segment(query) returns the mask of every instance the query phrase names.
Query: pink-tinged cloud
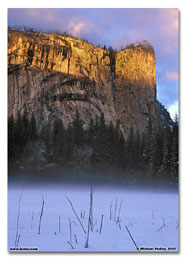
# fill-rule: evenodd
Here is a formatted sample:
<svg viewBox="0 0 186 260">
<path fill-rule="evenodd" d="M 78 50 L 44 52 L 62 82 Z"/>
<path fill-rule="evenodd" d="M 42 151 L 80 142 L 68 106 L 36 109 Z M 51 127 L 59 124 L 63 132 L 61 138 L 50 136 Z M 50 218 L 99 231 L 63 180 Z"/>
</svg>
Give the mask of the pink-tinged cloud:
<svg viewBox="0 0 186 260">
<path fill-rule="evenodd" d="M 84 21 L 80 21 L 73 19 L 67 24 L 67 29 L 68 33 L 69 33 L 74 36 L 76 37 L 80 37 L 84 34 L 88 32 L 91 28 L 92 27 L 90 23 Z"/>
<path fill-rule="evenodd" d="M 177 81 L 178 79 L 178 72 L 176 71 L 166 71 L 164 74 L 165 79 L 169 81 Z"/>
<path fill-rule="evenodd" d="M 25 10 L 24 13 L 29 17 L 33 17 L 31 18 L 37 19 L 42 15 L 41 10 L 41 9 L 34 8 L 31 8 L 27 9 L 23 9 Z"/>
<path fill-rule="evenodd" d="M 178 48 L 178 39 L 179 19 L 179 13 L 178 9 L 174 8 L 175 9 L 159 9 L 159 17 L 158 24 L 160 35 L 162 38 L 162 42 L 164 43 L 162 46 L 165 52 L 168 53 L 173 53 L 176 51 L 174 50 Z"/>
<path fill-rule="evenodd" d="M 176 9 L 159 9 L 160 16 L 161 22 L 162 33 L 166 34 L 166 36 L 173 37 L 178 33 L 178 9 L 174 8 Z"/>
<path fill-rule="evenodd" d="M 49 9 L 32 8 L 24 9 L 27 15 L 27 17 L 30 17 L 34 19 L 39 22 L 43 20 L 44 21 L 47 23 L 54 22 L 57 24 L 56 21 L 57 23 L 56 16 L 56 12 Z"/>
</svg>

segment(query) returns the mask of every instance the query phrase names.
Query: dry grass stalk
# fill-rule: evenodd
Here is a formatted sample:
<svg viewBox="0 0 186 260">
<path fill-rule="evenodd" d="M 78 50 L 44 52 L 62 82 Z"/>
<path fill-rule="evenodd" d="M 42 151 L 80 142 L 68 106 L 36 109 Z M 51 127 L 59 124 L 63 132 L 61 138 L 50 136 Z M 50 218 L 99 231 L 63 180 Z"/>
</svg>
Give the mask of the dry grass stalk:
<svg viewBox="0 0 186 260">
<path fill-rule="evenodd" d="M 20 235 L 18 235 L 19 231 L 19 225 L 20 211 L 21 201 L 24 188 L 23 186 L 19 199 L 18 208 L 17 222 L 16 227 L 16 234 L 15 243 L 15 247 L 17 247 L 19 241 L 18 241 L 20 237 Z"/>
<path fill-rule="evenodd" d="M 33 213 L 32 211 L 31 223 L 31 230 L 33 226 Z"/>
<path fill-rule="evenodd" d="M 129 230 L 127 226 L 125 226 L 126 229 L 130 237 L 136 248 L 138 252 L 140 252 L 139 248 L 136 243 Z"/>
<path fill-rule="evenodd" d="M 101 217 L 100 229 L 99 233 L 101 234 L 103 222 L 103 215 L 104 217 L 103 213 Z"/>
<path fill-rule="evenodd" d="M 112 213 L 113 215 L 112 210 L 112 203 L 111 201 L 110 208 L 110 220 L 112 220 Z"/>
<path fill-rule="evenodd" d="M 84 233 L 86 234 L 86 232 L 81 221 L 78 216 L 72 204 L 72 203 L 69 198 L 65 195 L 66 198 L 69 202 L 74 213 L 80 224 L 82 228 Z"/>
<path fill-rule="evenodd" d="M 68 241 L 67 242 L 71 247 L 73 250 L 75 249 L 72 244 Z"/>
<path fill-rule="evenodd" d="M 114 218 L 114 223 L 116 221 L 116 217 L 117 205 L 117 196 L 116 198 L 115 205 Z"/>
<path fill-rule="evenodd" d="M 120 216 L 121 208 L 123 200 L 121 199 L 119 210 L 118 217 L 120 221 Z"/>
<path fill-rule="evenodd" d="M 59 215 L 59 234 L 61 231 L 61 219 Z"/>
<path fill-rule="evenodd" d="M 78 243 L 76 234 L 74 234 L 74 237 L 76 244 Z"/>
<path fill-rule="evenodd" d="M 163 225 L 156 231 L 159 232 L 163 227 L 167 226 L 166 225 L 163 217 Z"/>
<path fill-rule="evenodd" d="M 38 234 L 40 234 L 41 225 L 42 215 L 43 217 L 44 206 L 45 200 L 44 202 L 43 194 L 42 197 L 42 204 L 40 216 L 38 230 Z"/>
<path fill-rule="evenodd" d="M 88 248 L 89 237 L 90 227 L 92 232 L 93 230 L 93 226 L 94 228 L 93 221 L 93 191 L 94 193 L 93 188 L 91 185 L 90 196 L 90 200 L 89 211 L 88 226 L 87 231 L 87 235 L 85 243 L 85 248 Z"/>
</svg>

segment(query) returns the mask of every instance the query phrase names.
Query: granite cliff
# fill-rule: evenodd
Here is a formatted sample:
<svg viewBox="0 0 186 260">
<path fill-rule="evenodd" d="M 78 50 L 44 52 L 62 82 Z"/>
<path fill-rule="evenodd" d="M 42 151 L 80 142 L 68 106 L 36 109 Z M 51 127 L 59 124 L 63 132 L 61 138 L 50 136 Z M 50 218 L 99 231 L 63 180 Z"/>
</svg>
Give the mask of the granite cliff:
<svg viewBox="0 0 186 260">
<path fill-rule="evenodd" d="M 23 111 L 25 106 L 30 115 L 34 112 L 39 130 L 47 122 L 53 123 L 56 118 L 61 118 L 66 127 L 73 119 L 77 110 L 87 126 L 90 118 L 94 119 L 103 113 L 107 124 L 111 121 L 115 124 L 118 119 L 121 121 L 121 129 L 127 137 L 132 126 L 135 132 L 138 129 L 142 133 L 148 125 L 151 118 L 153 127 L 158 127 L 158 125 L 167 124 L 171 121 L 169 114 L 158 102 L 156 98 L 156 81 L 155 58 L 154 52 L 152 47 L 147 41 L 128 46 L 125 50 L 118 52 L 112 59 L 109 51 L 85 42 L 84 40 L 55 34 L 49 34 L 33 32 L 19 31 L 9 29 L 8 34 L 8 115 L 16 115 L 18 111 Z"/>
</svg>

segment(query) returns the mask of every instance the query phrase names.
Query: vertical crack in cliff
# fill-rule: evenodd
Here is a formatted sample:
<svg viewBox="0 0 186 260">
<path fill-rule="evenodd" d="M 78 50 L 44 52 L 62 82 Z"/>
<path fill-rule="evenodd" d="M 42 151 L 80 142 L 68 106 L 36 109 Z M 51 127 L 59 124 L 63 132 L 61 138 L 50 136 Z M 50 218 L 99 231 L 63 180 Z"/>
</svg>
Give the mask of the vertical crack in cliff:
<svg viewBox="0 0 186 260">
<path fill-rule="evenodd" d="M 111 48 L 113 47 L 110 47 L 109 50 L 110 63 L 111 77 L 112 90 L 113 96 L 113 100 L 115 103 L 115 67 L 116 55 L 116 51 Z"/>
</svg>

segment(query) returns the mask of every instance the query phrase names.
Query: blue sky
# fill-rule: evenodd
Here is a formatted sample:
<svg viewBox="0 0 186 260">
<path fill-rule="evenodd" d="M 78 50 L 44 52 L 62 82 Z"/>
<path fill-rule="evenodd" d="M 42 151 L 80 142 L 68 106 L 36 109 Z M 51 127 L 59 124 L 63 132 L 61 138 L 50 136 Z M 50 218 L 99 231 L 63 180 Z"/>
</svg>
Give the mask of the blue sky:
<svg viewBox="0 0 186 260">
<path fill-rule="evenodd" d="M 173 115 L 178 112 L 178 83 L 179 73 L 178 68 L 179 44 L 178 40 L 179 26 L 179 14 L 178 9 L 163 8 L 159 9 L 133 9 L 118 8 L 110 9 L 97 9 L 93 8 L 87 9 L 60 8 L 46 9 L 33 8 L 21 9 L 8 9 L 8 25 L 21 27 L 26 26 L 41 31 L 51 31 L 66 32 L 74 36 L 86 39 L 94 44 L 103 46 L 104 44 L 108 47 L 111 46 L 119 50 L 121 46 L 125 47 L 127 44 L 134 43 L 138 41 L 147 40 L 151 43 L 155 50 L 156 62 L 157 84 L 157 98 L 169 111 Z"/>
</svg>

